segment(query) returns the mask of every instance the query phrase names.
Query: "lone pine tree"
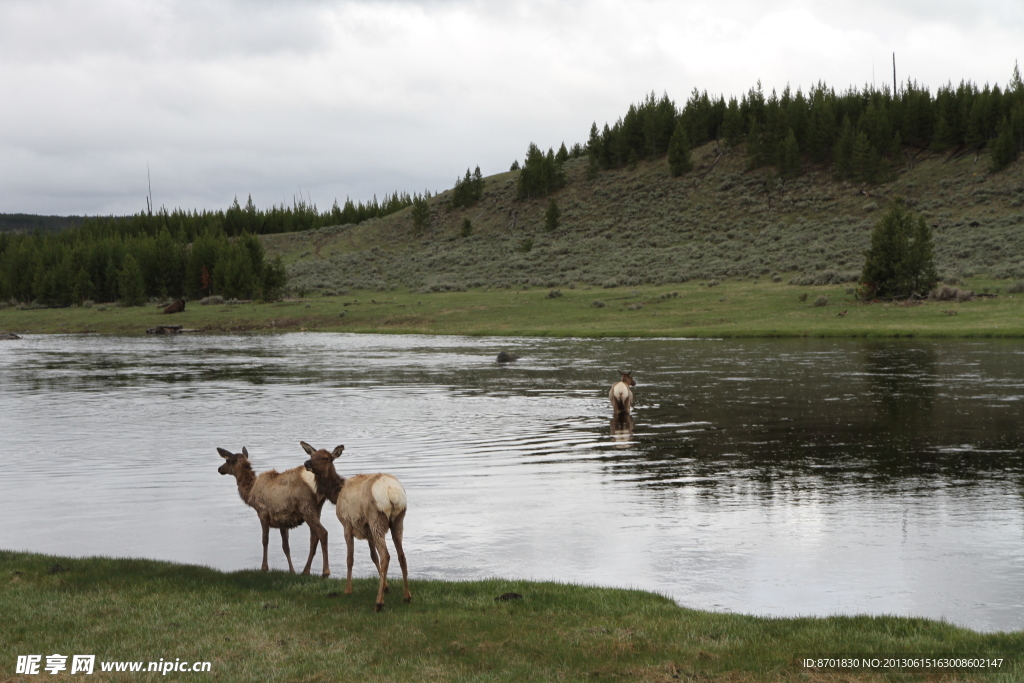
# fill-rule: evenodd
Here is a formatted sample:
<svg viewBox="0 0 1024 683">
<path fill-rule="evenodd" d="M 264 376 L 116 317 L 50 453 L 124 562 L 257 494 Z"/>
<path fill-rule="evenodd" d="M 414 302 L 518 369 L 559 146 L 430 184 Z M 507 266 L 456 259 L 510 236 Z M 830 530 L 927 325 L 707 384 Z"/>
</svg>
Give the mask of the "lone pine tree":
<svg viewBox="0 0 1024 683">
<path fill-rule="evenodd" d="M 865 298 L 909 296 L 914 293 L 924 295 L 937 281 L 930 230 L 923 216 L 916 215 L 906 207 L 901 197 L 895 197 L 874 229 L 861 277 L 862 294 Z"/>
</svg>

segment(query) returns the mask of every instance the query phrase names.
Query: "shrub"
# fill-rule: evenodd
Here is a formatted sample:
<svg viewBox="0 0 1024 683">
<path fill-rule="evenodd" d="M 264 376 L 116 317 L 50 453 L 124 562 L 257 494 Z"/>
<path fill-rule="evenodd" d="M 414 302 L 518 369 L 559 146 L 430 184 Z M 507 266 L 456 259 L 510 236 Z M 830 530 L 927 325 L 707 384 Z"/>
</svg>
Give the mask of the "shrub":
<svg viewBox="0 0 1024 683">
<path fill-rule="evenodd" d="M 223 296 L 217 295 L 205 297 L 198 302 L 202 305 L 217 305 L 224 304 L 225 300 Z"/>
<path fill-rule="evenodd" d="M 821 295 L 816 298 L 813 304 L 816 307 L 823 307 L 829 305 L 829 300 L 827 296 Z"/>
<path fill-rule="evenodd" d="M 1011 294 L 1024 293 L 1024 281 L 1018 281 L 1013 284 L 1007 287 L 1006 292 Z"/>
<path fill-rule="evenodd" d="M 546 296 L 546 298 L 552 299 L 562 297 L 563 295 L 560 290 L 556 289 L 552 289 L 554 290 L 550 290 Z"/>
<path fill-rule="evenodd" d="M 606 306 L 605 302 L 601 300 L 594 300 L 591 305 L 593 307 L 598 308 L 602 308 Z"/>
</svg>

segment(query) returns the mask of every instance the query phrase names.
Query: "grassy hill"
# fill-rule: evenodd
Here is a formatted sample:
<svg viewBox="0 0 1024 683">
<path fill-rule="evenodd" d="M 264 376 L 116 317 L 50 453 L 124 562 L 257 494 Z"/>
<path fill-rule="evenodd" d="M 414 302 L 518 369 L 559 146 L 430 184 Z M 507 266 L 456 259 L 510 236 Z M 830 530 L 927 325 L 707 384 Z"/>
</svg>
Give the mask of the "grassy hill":
<svg viewBox="0 0 1024 683">
<path fill-rule="evenodd" d="M 549 199 L 516 200 L 517 171 L 487 177 L 482 199 L 470 209 L 451 209 L 450 190 L 430 198 L 431 226 L 416 237 L 410 209 L 359 224 L 262 237 L 270 256 L 281 255 L 287 265 L 290 290 L 299 293 L 341 293 L 348 289 L 386 290 L 404 286 L 423 292 L 465 289 L 470 287 L 565 286 L 571 282 L 605 287 L 667 284 L 694 280 L 770 278 L 774 281 L 824 285 L 854 281 L 860 272 L 872 228 L 891 195 L 900 195 L 933 226 L 936 264 L 943 279 L 951 282 L 971 277 L 1024 279 L 1024 160 L 992 175 L 986 154 L 953 156 L 922 152 L 905 164 L 892 182 L 870 187 L 834 179 L 831 169 L 811 168 L 798 178 L 781 181 L 771 194 L 766 191 L 766 169 L 747 171 L 747 157 L 739 150 L 721 152 L 716 142 L 693 150 L 694 171 L 672 179 L 665 158 L 588 177 L 585 157 L 566 163 L 567 186 L 552 195 L 562 211 L 561 228 L 546 232 L 543 218 Z M 464 218 L 472 221 L 472 235 L 460 236 Z"/>
</svg>

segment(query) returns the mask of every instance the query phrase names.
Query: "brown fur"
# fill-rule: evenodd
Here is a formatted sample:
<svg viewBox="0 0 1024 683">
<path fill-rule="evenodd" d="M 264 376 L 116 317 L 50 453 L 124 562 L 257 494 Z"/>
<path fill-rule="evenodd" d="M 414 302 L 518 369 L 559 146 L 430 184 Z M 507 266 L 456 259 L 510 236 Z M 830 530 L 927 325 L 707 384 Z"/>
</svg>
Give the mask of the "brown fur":
<svg viewBox="0 0 1024 683">
<path fill-rule="evenodd" d="M 613 386 L 609 392 L 609 398 L 612 404 L 614 414 L 617 416 L 623 413 L 629 415 L 631 411 L 631 407 L 633 399 L 633 393 L 629 388 L 636 385 L 632 371 L 625 372 L 620 371 L 621 376 L 621 380 Z"/>
<path fill-rule="evenodd" d="M 247 450 L 243 447 L 241 454 L 233 454 L 222 448 L 216 449 L 226 461 L 218 470 L 223 476 L 229 474 L 235 476 L 239 494 L 243 501 L 257 511 L 262 527 L 263 557 L 261 571 L 268 571 L 268 545 L 270 528 L 280 529 L 283 549 L 287 559 L 290 573 L 295 573 L 290 554 L 288 531 L 306 522 L 310 529 L 310 552 L 302 574 L 309 574 L 318 542 L 321 546 L 323 557 L 323 577 L 330 576 L 327 547 L 328 533 L 320 522 L 320 515 L 326 497 L 322 494 L 314 493 L 303 478 L 304 469 L 300 467 L 293 468 L 281 473 L 271 469 L 256 476 L 248 460 Z"/>
<path fill-rule="evenodd" d="M 403 576 L 404 602 L 412 602 L 408 584 L 408 567 L 402 544 L 406 508 L 404 490 L 396 478 L 386 474 L 360 474 L 344 479 L 335 471 L 334 462 L 345 448 L 339 445 L 331 452 L 316 449 L 304 442 L 299 443 L 310 457 L 304 466 L 315 475 L 318 491 L 323 491 L 336 507 L 337 515 L 344 529 L 347 551 L 347 580 L 345 594 L 352 594 L 352 574 L 355 538 L 368 540 L 371 558 L 380 576 L 375 608 L 379 612 L 384 606 L 384 594 L 390 591 L 387 578 L 390 556 L 385 541 L 386 534 L 390 530 Z M 401 492 L 400 501 L 389 499 L 388 509 L 382 509 L 373 492 L 374 484 L 396 486 Z"/>
<path fill-rule="evenodd" d="M 185 301 L 180 298 L 175 301 L 164 308 L 163 313 L 166 314 L 171 314 L 185 311 Z"/>
</svg>

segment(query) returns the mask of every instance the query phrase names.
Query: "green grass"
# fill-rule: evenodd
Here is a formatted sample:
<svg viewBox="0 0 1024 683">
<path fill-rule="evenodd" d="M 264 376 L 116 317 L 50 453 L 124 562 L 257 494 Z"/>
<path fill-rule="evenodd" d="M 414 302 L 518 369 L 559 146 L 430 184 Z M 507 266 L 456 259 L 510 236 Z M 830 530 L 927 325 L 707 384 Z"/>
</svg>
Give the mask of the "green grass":
<svg viewBox="0 0 1024 683">
<path fill-rule="evenodd" d="M 425 294 L 403 290 L 384 292 L 362 291 L 343 296 L 319 296 L 276 303 L 202 306 L 191 302 L 184 313 L 165 316 L 154 306 L 130 308 L 106 307 L 24 310 L 0 309 L 0 331 L 27 333 L 71 333 L 142 334 L 148 327 L 171 324 L 213 332 L 282 331 L 310 330 L 371 333 L 413 333 L 473 335 L 739 337 L 905 337 L 955 338 L 976 337 L 1024 337 L 1024 295 L 1004 293 L 1012 281 L 973 280 L 968 285 L 979 294 L 986 290 L 997 296 L 962 302 L 926 302 L 913 305 L 856 302 L 849 285 L 798 286 L 768 281 L 729 281 L 710 286 L 704 282 L 620 288 L 575 287 L 559 289 L 561 296 L 549 299 L 549 288 L 482 289 Z M 820 295 L 828 298 L 828 306 L 812 305 Z M 594 300 L 604 301 L 605 307 L 594 307 Z"/>
<path fill-rule="evenodd" d="M 0 680 L 12 680 L 18 654 L 94 654 L 99 661 L 212 661 L 212 676 L 223 681 L 547 681 L 552 680 L 735 681 L 806 681 L 1021 680 L 1024 670 L 1024 633 L 984 634 L 925 619 L 865 616 L 785 619 L 702 612 L 681 608 L 666 598 L 646 592 L 549 583 L 498 580 L 461 582 L 411 581 L 414 603 L 404 605 L 393 591 L 382 614 L 373 612 L 375 581 L 357 580 L 353 596 L 340 595 L 341 581 L 253 571 L 225 573 L 206 568 L 143 560 L 99 558 L 79 559 L 0 551 Z M 937 676 L 905 672 L 844 674 L 803 671 L 795 662 L 796 654 L 845 654 L 1012 654 L 1001 673 Z M 144 674 L 94 674 L 95 680 L 156 680 L 160 675 Z M 506 592 L 520 592 L 522 600 L 502 602 L 493 599 Z M 203 681 L 210 674 L 170 674 Z"/>
</svg>

